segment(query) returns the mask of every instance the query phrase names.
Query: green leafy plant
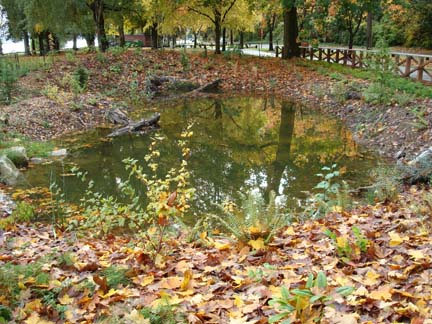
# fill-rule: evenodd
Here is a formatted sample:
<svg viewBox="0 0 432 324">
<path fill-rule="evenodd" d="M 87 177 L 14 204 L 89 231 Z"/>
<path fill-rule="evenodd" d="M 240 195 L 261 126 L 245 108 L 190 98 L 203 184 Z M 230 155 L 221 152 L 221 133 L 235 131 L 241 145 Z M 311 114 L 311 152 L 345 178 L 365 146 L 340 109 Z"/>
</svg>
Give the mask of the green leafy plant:
<svg viewBox="0 0 432 324">
<path fill-rule="evenodd" d="M 405 171 L 401 165 L 398 169 L 389 167 L 379 167 L 371 171 L 371 176 L 374 180 L 373 184 L 368 190 L 366 196 L 369 202 L 372 203 L 379 201 L 395 201 L 398 197 L 401 190 L 401 185 L 400 174 Z"/>
<path fill-rule="evenodd" d="M 352 260 L 359 260 L 362 253 L 366 253 L 369 246 L 370 246 L 370 241 L 363 235 L 358 227 L 354 226 L 353 225 L 352 229 L 353 236 L 343 235 L 338 236 L 335 233 L 328 229 L 325 229 L 324 234 L 330 238 L 335 246 L 337 254 L 341 261 L 345 263 L 349 262 Z"/>
<path fill-rule="evenodd" d="M 325 171 L 328 173 L 320 173 L 316 175 L 322 179 L 314 188 L 317 192 L 309 196 L 304 203 L 302 214 L 304 218 L 319 218 L 323 216 L 327 213 L 333 210 L 343 210 L 348 206 L 349 202 L 347 183 L 343 182 L 341 184 L 335 181 L 340 174 L 335 163 L 330 167 L 324 166 L 321 171 Z"/>
<path fill-rule="evenodd" d="M 85 90 L 86 89 L 89 77 L 89 72 L 85 67 L 81 66 L 75 70 L 73 74 L 73 78 L 77 87 L 79 87 L 78 92 L 81 92 Z"/>
<path fill-rule="evenodd" d="M 189 154 L 189 148 L 187 148 L 187 139 L 193 134 L 188 128 L 182 134 L 182 140 L 178 141 L 183 157 L 178 168 L 171 168 L 164 177 L 158 177 L 157 172 L 159 165 L 160 153 L 156 148 L 157 143 L 164 138 L 155 138 L 149 148 L 149 152 L 144 158 L 150 171 L 146 173 L 138 161 L 130 158 L 124 160 L 125 166 L 129 173 L 129 179 L 119 182 L 119 189 L 125 197 L 126 202 L 120 202 L 113 196 L 106 196 L 93 191 L 94 181 L 89 181 L 87 190 L 81 204 L 84 209 L 85 219 L 77 225 L 81 228 L 95 231 L 99 234 L 106 234 L 116 229 L 127 228 L 138 235 L 146 237 L 146 246 L 155 256 L 161 253 L 166 237 L 169 233 L 170 226 L 177 218 L 181 218 L 189 209 L 189 201 L 193 195 L 194 189 L 189 187 L 190 174 L 187 168 L 187 163 L 186 159 Z M 138 180 L 142 185 L 146 196 L 142 198 L 142 193 L 137 191 L 130 183 Z M 86 182 L 86 174 L 77 170 L 73 170 L 82 180 Z"/>
<path fill-rule="evenodd" d="M 111 288 L 116 288 L 121 285 L 127 285 L 130 281 L 128 277 L 127 278 L 127 273 L 128 269 L 124 267 L 116 266 L 110 266 L 101 272 L 102 276 L 106 278 L 108 287 Z"/>
<path fill-rule="evenodd" d="M 239 241 L 247 243 L 251 240 L 261 239 L 265 244 L 272 240 L 276 232 L 282 227 L 288 224 L 291 216 L 279 207 L 276 203 L 276 195 L 272 191 L 269 196 L 269 202 L 266 204 L 264 200 L 260 195 L 250 192 L 247 196 L 245 196 L 242 202 L 241 208 L 237 208 L 234 204 L 227 202 L 224 207 L 225 216 L 212 215 L 227 231 L 236 237 Z"/>
<path fill-rule="evenodd" d="M 11 218 L 16 222 L 28 222 L 34 219 L 36 215 L 35 211 L 33 206 L 27 202 L 23 201 L 19 202 L 18 202 L 15 209 L 12 213 Z"/>
<path fill-rule="evenodd" d="M 167 304 L 168 305 L 162 305 L 156 308 L 144 307 L 140 312 L 142 316 L 146 319 L 148 319 L 150 324 L 168 324 L 187 323 L 186 316 L 182 314 L 177 311 L 175 305 L 171 305 Z"/>
<path fill-rule="evenodd" d="M 269 301 L 269 305 L 278 310 L 278 314 L 274 315 L 269 318 L 269 323 L 274 323 L 282 321 L 282 323 L 287 324 L 298 321 L 302 323 L 309 322 L 312 318 L 314 322 L 319 322 L 323 315 L 324 306 L 333 302 L 333 295 L 337 294 L 342 296 L 346 296 L 350 294 L 354 291 L 354 287 L 345 286 L 332 289 L 328 286 L 326 275 L 321 271 L 319 271 L 316 277 L 312 274 L 309 275 L 305 286 L 301 288 L 289 289 L 282 287 L 280 297 L 273 298 Z"/>
</svg>

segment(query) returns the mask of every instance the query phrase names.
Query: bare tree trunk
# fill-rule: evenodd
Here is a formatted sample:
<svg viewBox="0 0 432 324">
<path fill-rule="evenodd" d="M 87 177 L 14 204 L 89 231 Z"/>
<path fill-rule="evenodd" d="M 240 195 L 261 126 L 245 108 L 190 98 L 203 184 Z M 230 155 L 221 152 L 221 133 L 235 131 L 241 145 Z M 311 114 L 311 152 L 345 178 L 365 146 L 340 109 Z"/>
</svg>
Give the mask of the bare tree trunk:
<svg viewBox="0 0 432 324">
<path fill-rule="evenodd" d="M 119 45 L 122 47 L 126 46 L 125 45 L 125 39 L 124 24 L 124 20 L 122 16 L 118 27 L 119 37 Z"/>
<path fill-rule="evenodd" d="M 193 44 L 194 48 L 197 48 L 197 42 L 198 32 L 193 32 L 194 38 L 194 46 Z"/>
<path fill-rule="evenodd" d="M 73 34 L 73 50 L 76 51 L 78 50 L 77 45 L 77 35 L 75 34 Z"/>
<path fill-rule="evenodd" d="M 154 22 L 151 28 L 151 35 L 152 45 L 152 49 L 157 49 L 158 47 L 158 29 L 157 31 L 158 24 Z"/>
<path fill-rule="evenodd" d="M 99 45 L 99 49 L 103 52 L 104 52 L 108 49 L 109 45 L 108 40 L 106 36 L 105 26 L 104 19 L 104 5 L 103 0 L 94 0 L 90 6 L 90 7 L 92 11 L 94 20 L 96 27 L 96 32 L 98 39 Z"/>
<path fill-rule="evenodd" d="M 233 30 L 231 28 L 230 31 L 230 45 L 233 46 L 234 44 L 233 34 Z"/>
<path fill-rule="evenodd" d="M 24 46 L 25 50 L 25 55 L 29 55 L 31 54 L 30 51 L 29 36 L 27 32 L 28 31 L 23 31 Z"/>
<path fill-rule="evenodd" d="M 36 47 L 34 35 L 32 35 L 31 38 L 31 53 L 32 55 L 36 55 Z"/>
<path fill-rule="evenodd" d="M 220 42 L 221 34 L 221 25 L 220 16 L 219 14 L 219 19 L 216 19 L 215 22 L 215 54 L 221 54 L 221 46 Z"/>
<path fill-rule="evenodd" d="M 244 47 L 244 32 L 242 31 L 240 31 L 239 47 L 241 49 L 245 48 Z"/>
<path fill-rule="evenodd" d="M 95 45 L 95 38 L 94 34 L 87 34 L 84 36 L 88 47 L 94 47 Z"/>
<path fill-rule="evenodd" d="M 369 49 L 372 48 L 373 44 L 373 34 L 372 30 L 373 16 L 372 12 L 368 12 L 367 17 L 367 42 L 366 46 L 368 50 Z"/>
<path fill-rule="evenodd" d="M 45 50 L 44 43 L 43 34 L 41 31 L 38 35 L 39 51 L 40 56 L 44 56 L 45 54 Z"/>
<path fill-rule="evenodd" d="M 226 28 L 224 27 L 222 31 L 222 51 L 225 52 L 226 50 Z"/>
<path fill-rule="evenodd" d="M 4 55 L 3 51 L 2 42 L 0 38 L 0 55 Z"/>
<path fill-rule="evenodd" d="M 282 59 L 287 59 L 300 56 L 300 50 L 298 42 L 297 44 L 298 32 L 297 9 L 294 5 L 290 7 L 286 7 L 283 9 L 284 29 L 284 41 L 282 55 Z"/>
</svg>

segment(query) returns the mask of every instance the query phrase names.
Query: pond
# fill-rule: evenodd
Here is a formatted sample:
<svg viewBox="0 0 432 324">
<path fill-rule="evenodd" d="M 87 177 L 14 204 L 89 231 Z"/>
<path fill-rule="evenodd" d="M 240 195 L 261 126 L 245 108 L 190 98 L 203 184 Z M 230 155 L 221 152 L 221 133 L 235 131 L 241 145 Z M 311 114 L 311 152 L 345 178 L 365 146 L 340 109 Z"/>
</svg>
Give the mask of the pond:
<svg viewBox="0 0 432 324">
<path fill-rule="evenodd" d="M 356 144 L 351 134 L 340 121 L 314 110 L 289 101 L 283 101 L 270 97 L 233 97 L 178 101 L 161 103 L 153 107 L 139 108 L 133 111 L 134 118 L 149 116 L 156 110 L 161 114 L 160 129 L 153 133 L 141 136 L 123 136 L 108 140 L 105 136 L 111 131 L 103 128 L 59 140 L 59 145 L 70 149 L 71 153 L 65 159 L 48 164 L 35 165 L 26 172 L 27 182 L 33 186 L 49 186 L 50 181 L 56 181 L 63 189 L 67 201 L 78 202 L 88 185 L 70 174 L 70 170 L 74 165 L 88 172 L 88 178 L 94 180 L 96 191 L 122 199 L 118 186 L 119 179 L 127 179 L 128 173 L 121 161 L 129 156 L 143 163 L 153 136 L 161 136 L 167 138 L 157 145 L 160 152 L 160 170 L 163 174 L 172 167 L 177 167 L 181 160 L 181 151 L 176 142 L 187 126 L 192 124 L 193 135 L 189 141 L 190 154 L 188 164 L 191 175 L 191 184 L 197 191 L 190 211 L 196 216 L 211 213 L 218 213 L 220 205 L 227 200 L 240 203 L 242 195 L 250 191 L 258 192 L 266 198 L 272 190 L 291 206 L 300 198 L 304 198 L 321 179 L 315 175 L 321 172 L 322 167 L 335 163 L 342 172 L 340 179 L 347 181 L 352 188 L 370 183 L 369 172 L 380 163 L 377 157 Z"/>
</svg>

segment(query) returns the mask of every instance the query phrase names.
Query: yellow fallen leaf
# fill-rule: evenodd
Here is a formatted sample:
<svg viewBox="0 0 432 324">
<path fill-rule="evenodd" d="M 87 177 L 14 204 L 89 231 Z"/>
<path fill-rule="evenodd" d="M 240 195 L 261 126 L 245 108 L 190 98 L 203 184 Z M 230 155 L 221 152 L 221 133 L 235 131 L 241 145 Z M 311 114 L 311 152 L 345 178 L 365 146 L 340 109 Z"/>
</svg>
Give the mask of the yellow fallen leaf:
<svg viewBox="0 0 432 324">
<path fill-rule="evenodd" d="M 390 240 L 389 244 L 391 247 L 396 246 L 397 246 L 403 243 L 403 241 L 407 240 L 407 238 L 406 237 L 402 238 L 397 232 L 393 231 L 391 232 L 389 232 Z"/>
<path fill-rule="evenodd" d="M 241 296 L 236 295 L 234 298 L 234 305 L 238 307 L 239 308 L 241 308 L 244 304 L 244 303 L 240 297 Z"/>
<path fill-rule="evenodd" d="M 160 293 L 161 297 L 155 300 L 151 303 L 151 307 L 153 308 L 157 308 L 165 306 L 174 305 L 181 303 L 183 300 L 181 299 L 177 296 L 172 296 L 163 291 Z"/>
<path fill-rule="evenodd" d="M 392 299 L 392 288 L 389 286 L 385 286 L 380 289 L 373 291 L 369 294 L 370 299 L 381 300 L 387 301 Z"/>
<path fill-rule="evenodd" d="M 193 274 L 191 270 L 186 270 L 184 274 L 184 276 L 183 281 L 182 281 L 180 286 L 180 290 L 184 291 L 188 289 L 190 285 Z"/>
<path fill-rule="evenodd" d="M 148 276 L 147 276 L 141 279 L 139 283 L 141 287 L 144 287 L 150 284 L 154 281 L 154 276 L 152 275 Z"/>
<path fill-rule="evenodd" d="M 368 286 L 372 286 L 377 284 L 378 282 L 378 280 L 376 279 L 380 278 L 380 274 L 379 274 L 372 270 L 369 270 L 366 275 L 366 278 L 362 283 Z"/>
<path fill-rule="evenodd" d="M 258 238 L 257 240 L 250 240 L 248 243 L 253 249 L 258 250 L 262 249 L 263 251 L 266 247 L 264 241 L 262 238 Z"/>
<path fill-rule="evenodd" d="M 113 289 L 111 289 L 105 294 L 101 294 L 100 297 L 104 299 L 108 298 L 116 294 L 117 294 L 117 290 L 116 290 L 112 288 Z"/>
<path fill-rule="evenodd" d="M 144 317 L 142 314 L 135 309 L 133 310 L 132 310 L 130 314 L 125 315 L 125 319 L 129 322 L 137 324 L 150 324 L 150 320 L 145 318 Z"/>
<path fill-rule="evenodd" d="M 37 312 L 43 307 L 42 303 L 40 299 L 35 299 L 25 305 L 24 310 L 24 311 L 29 312 Z"/>
<path fill-rule="evenodd" d="M 174 276 L 172 277 L 170 277 L 162 279 L 160 283 L 160 288 L 167 289 L 175 289 L 180 287 L 182 283 L 182 279 L 180 277 Z"/>
<path fill-rule="evenodd" d="M 418 260 L 425 259 L 425 256 L 422 251 L 411 249 L 407 251 L 409 252 L 408 253 L 414 260 Z"/>
<path fill-rule="evenodd" d="M 222 243 L 215 241 L 214 244 L 215 248 L 221 251 L 230 249 L 231 245 L 228 243 Z"/>
<path fill-rule="evenodd" d="M 294 235 L 296 234 L 294 230 L 293 226 L 289 226 L 284 232 L 283 234 L 286 235 Z"/>
<path fill-rule="evenodd" d="M 67 294 L 63 295 L 62 297 L 58 298 L 59 301 L 61 305 L 68 305 L 73 303 L 74 301 L 74 299 L 72 298 Z"/>
<path fill-rule="evenodd" d="M 48 321 L 45 320 L 40 318 L 39 314 L 35 312 L 33 312 L 30 317 L 25 320 L 24 323 L 27 324 L 54 324 L 54 322 Z"/>
</svg>

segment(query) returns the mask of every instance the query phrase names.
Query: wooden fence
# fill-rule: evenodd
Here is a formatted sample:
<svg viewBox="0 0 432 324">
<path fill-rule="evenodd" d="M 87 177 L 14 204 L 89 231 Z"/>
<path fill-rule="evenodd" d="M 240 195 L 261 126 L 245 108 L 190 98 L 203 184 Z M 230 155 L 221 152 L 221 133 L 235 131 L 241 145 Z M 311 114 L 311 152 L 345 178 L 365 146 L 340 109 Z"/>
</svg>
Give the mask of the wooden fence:
<svg viewBox="0 0 432 324">
<path fill-rule="evenodd" d="M 425 83 L 432 84 L 432 55 L 416 54 L 412 53 L 394 52 L 390 51 L 388 55 L 384 55 L 378 51 L 374 50 L 352 49 L 348 49 L 329 47 L 321 47 L 317 48 L 300 46 L 301 57 L 311 60 L 322 61 L 330 63 L 335 63 L 356 68 L 369 68 L 372 64 L 377 63 L 386 68 L 393 67 L 396 73 L 403 77 L 410 77 Z M 276 47 L 276 57 L 280 56 L 282 52 L 282 47 Z"/>
</svg>

